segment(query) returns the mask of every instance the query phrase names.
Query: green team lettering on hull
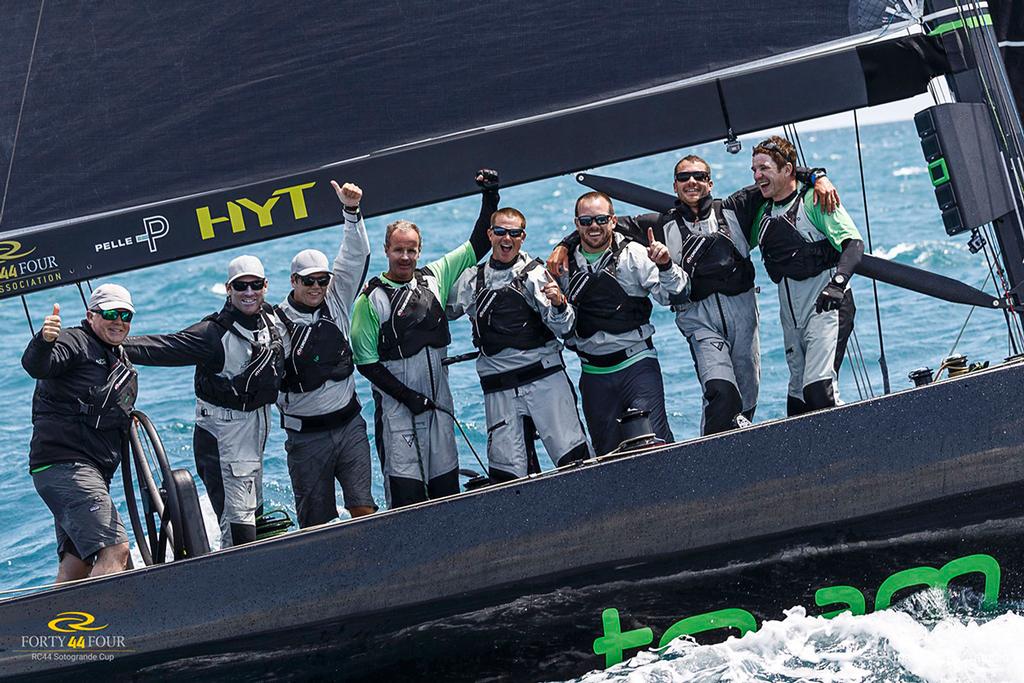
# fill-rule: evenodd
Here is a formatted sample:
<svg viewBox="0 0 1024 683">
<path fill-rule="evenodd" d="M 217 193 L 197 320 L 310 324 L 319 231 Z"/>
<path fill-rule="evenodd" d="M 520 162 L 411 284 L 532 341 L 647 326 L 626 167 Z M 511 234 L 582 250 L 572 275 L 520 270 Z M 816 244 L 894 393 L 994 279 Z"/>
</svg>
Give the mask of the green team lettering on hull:
<svg viewBox="0 0 1024 683">
<path fill-rule="evenodd" d="M 219 223 L 229 223 L 232 233 L 244 232 L 247 228 L 243 208 L 256 215 L 260 227 L 270 227 L 273 223 L 272 211 L 282 196 L 287 195 L 290 200 L 294 220 L 301 220 L 308 217 L 304 191 L 315 186 L 315 181 L 275 190 L 263 204 L 243 197 L 227 203 L 227 216 L 213 217 L 209 206 L 203 206 L 196 209 L 196 213 L 202 240 L 215 238 L 214 226 Z"/>
<path fill-rule="evenodd" d="M 894 573 L 882 582 L 876 592 L 874 611 L 886 609 L 892 604 L 893 597 L 901 591 L 916 588 L 936 588 L 948 591 L 949 581 L 971 574 L 980 574 L 984 579 L 984 596 L 981 608 L 991 609 L 997 606 L 1001 580 L 1001 569 L 996 559 L 989 555 L 975 554 L 952 560 L 939 569 L 927 566 L 916 567 Z M 685 618 L 672 624 L 661 637 L 658 648 L 664 648 L 675 638 L 722 629 L 736 629 L 741 637 L 747 633 L 758 630 L 759 625 L 754 615 L 745 609 L 727 608 Z M 643 648 L 654 642 L 654 631 L 646 626 L 622 632 L 619 610 L 607 607 L 602 613 L 603 635 L 594 640 L 593 650 L 596 655 L 604 655 L 606 668 L 622 662 L 627 649 Z M 860 615 L 867 614 L 867 601 L 862 591 L 852 586 L 838 585 L 818 589 L 815 593 L 815 604 L 820 607 L 843 605 L 820 615 L 826 618 L 832 618 L 844 612 Z"/>
</svg>

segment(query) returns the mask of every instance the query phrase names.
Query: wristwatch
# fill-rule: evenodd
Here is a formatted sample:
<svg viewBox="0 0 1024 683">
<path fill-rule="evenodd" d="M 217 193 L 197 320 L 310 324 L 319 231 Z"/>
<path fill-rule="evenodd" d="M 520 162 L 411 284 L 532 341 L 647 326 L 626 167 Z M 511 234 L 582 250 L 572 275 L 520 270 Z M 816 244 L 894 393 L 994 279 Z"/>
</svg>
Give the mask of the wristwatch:
<svg viewBox="0 0 1024 683">
<path fill-rule="evenodd" d="M 836 273 L 831 279 L 832 283 L 839 287 L 844 287 L 848 281 L 848 277 L 841 273 Z"/>
</svg>

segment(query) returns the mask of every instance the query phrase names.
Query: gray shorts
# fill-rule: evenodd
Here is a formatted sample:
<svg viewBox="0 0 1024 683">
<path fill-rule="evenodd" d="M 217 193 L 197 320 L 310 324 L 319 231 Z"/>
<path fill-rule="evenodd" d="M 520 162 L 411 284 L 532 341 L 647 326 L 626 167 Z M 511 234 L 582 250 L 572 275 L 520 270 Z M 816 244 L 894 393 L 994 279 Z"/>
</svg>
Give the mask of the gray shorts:
<svg viewBox="0 0 1024 683">
<path fill-rule="evenodd" d="M 94 564 L 97 554 L 102 548 L 128 543 L 127 534 L 109 493 L 109 483 L 95 467 L 87 463 L 65 462 L 55 464 L 32 475 L 34 485 L 38 493 L 54 516 L 58 558 L 63 559 L 64 553 L 68 552 L 89 564 Z"/>
<path fill-rule="evenodd" d="M 285 444 L 289 472 L 295 497 L 298 520 L 301 528 L 328 522 L 338 517 L 335 490 L 335 479 L 341 485 L 346 508 L 365 506 L 378 509 L 371 495 L 371 460 L 365 420 L 357 414 L 344 425 L 327 430 L 304 433 L 286 429 L 287 439 Z"/>
</svg>

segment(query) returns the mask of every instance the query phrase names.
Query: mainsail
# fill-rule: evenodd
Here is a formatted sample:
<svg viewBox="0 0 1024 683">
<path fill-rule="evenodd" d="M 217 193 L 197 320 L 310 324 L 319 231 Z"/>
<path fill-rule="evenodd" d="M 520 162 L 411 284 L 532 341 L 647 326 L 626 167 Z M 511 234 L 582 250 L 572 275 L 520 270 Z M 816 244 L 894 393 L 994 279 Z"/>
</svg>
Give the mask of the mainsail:
<svg viewBox="0 0 1024 683">
<path fill-rule="evenodd" d="M 821 55 L 756 67 L 756 62 L 869 31 L 876 37 L 909 16 L 902 2 L 732 0 L 702 6 L 699 20 L 684 3 L 444 3 L 301 3 L 297 7 L 266 3 L 244 8 L 191 2 L 101 7 L 43 0 L 0 7 L 6 37 L 0 79 L 7 97 L 0 106 L 0 263 L 0 298 L 321 227 L 338 221 L 328 178 L 355 179 L 368 190 L 370 216 L 472 193 L 472 169 L 499 164 L 506 182 L 517 183 L 713 139 L 777 124 L 898 99 L 919 93 L 946 66 L 933 40 L 919 34 L 870 45 L 853 44 Z M 808 77 L 825 87 L 805 88 Z"/>
</svg>

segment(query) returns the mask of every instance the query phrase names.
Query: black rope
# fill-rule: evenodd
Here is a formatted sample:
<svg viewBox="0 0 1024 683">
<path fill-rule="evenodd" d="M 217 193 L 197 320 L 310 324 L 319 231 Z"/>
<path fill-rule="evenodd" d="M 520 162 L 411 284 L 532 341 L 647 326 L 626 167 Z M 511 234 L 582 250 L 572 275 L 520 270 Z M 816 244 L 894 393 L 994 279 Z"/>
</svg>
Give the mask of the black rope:
<svg viewBox="0 0 1024 683">
<path fill-rule="evenodd" d="M 23 307 L 30 330 L 31 335 L 34 337 L 35 335 L 34 329 L 27 304 L 27 301 L 24 295 L 21 295 L 20 297 L 23 304 Z"/>
<path fill-rule="evenodd" d="M 884 340 L 880 314 L 880 308 L 877 281 L 871 278 L 874 301 L 879 344 L 879 355 L 878 362 L 882 373 L 883 391 L 886 395 L 891 393 L 890 379 L 884 347 Z M 866 191 L 866 186 L 859 128 L 859 122 L 856 110 L 854 110 L 853 115 L 855 127 L 856 145 L 860 175 L 865 221 L 865 226 L 869 253 L 873 253 L 873 244 L 870 223 L 870 215 Z"/>
</svg>

